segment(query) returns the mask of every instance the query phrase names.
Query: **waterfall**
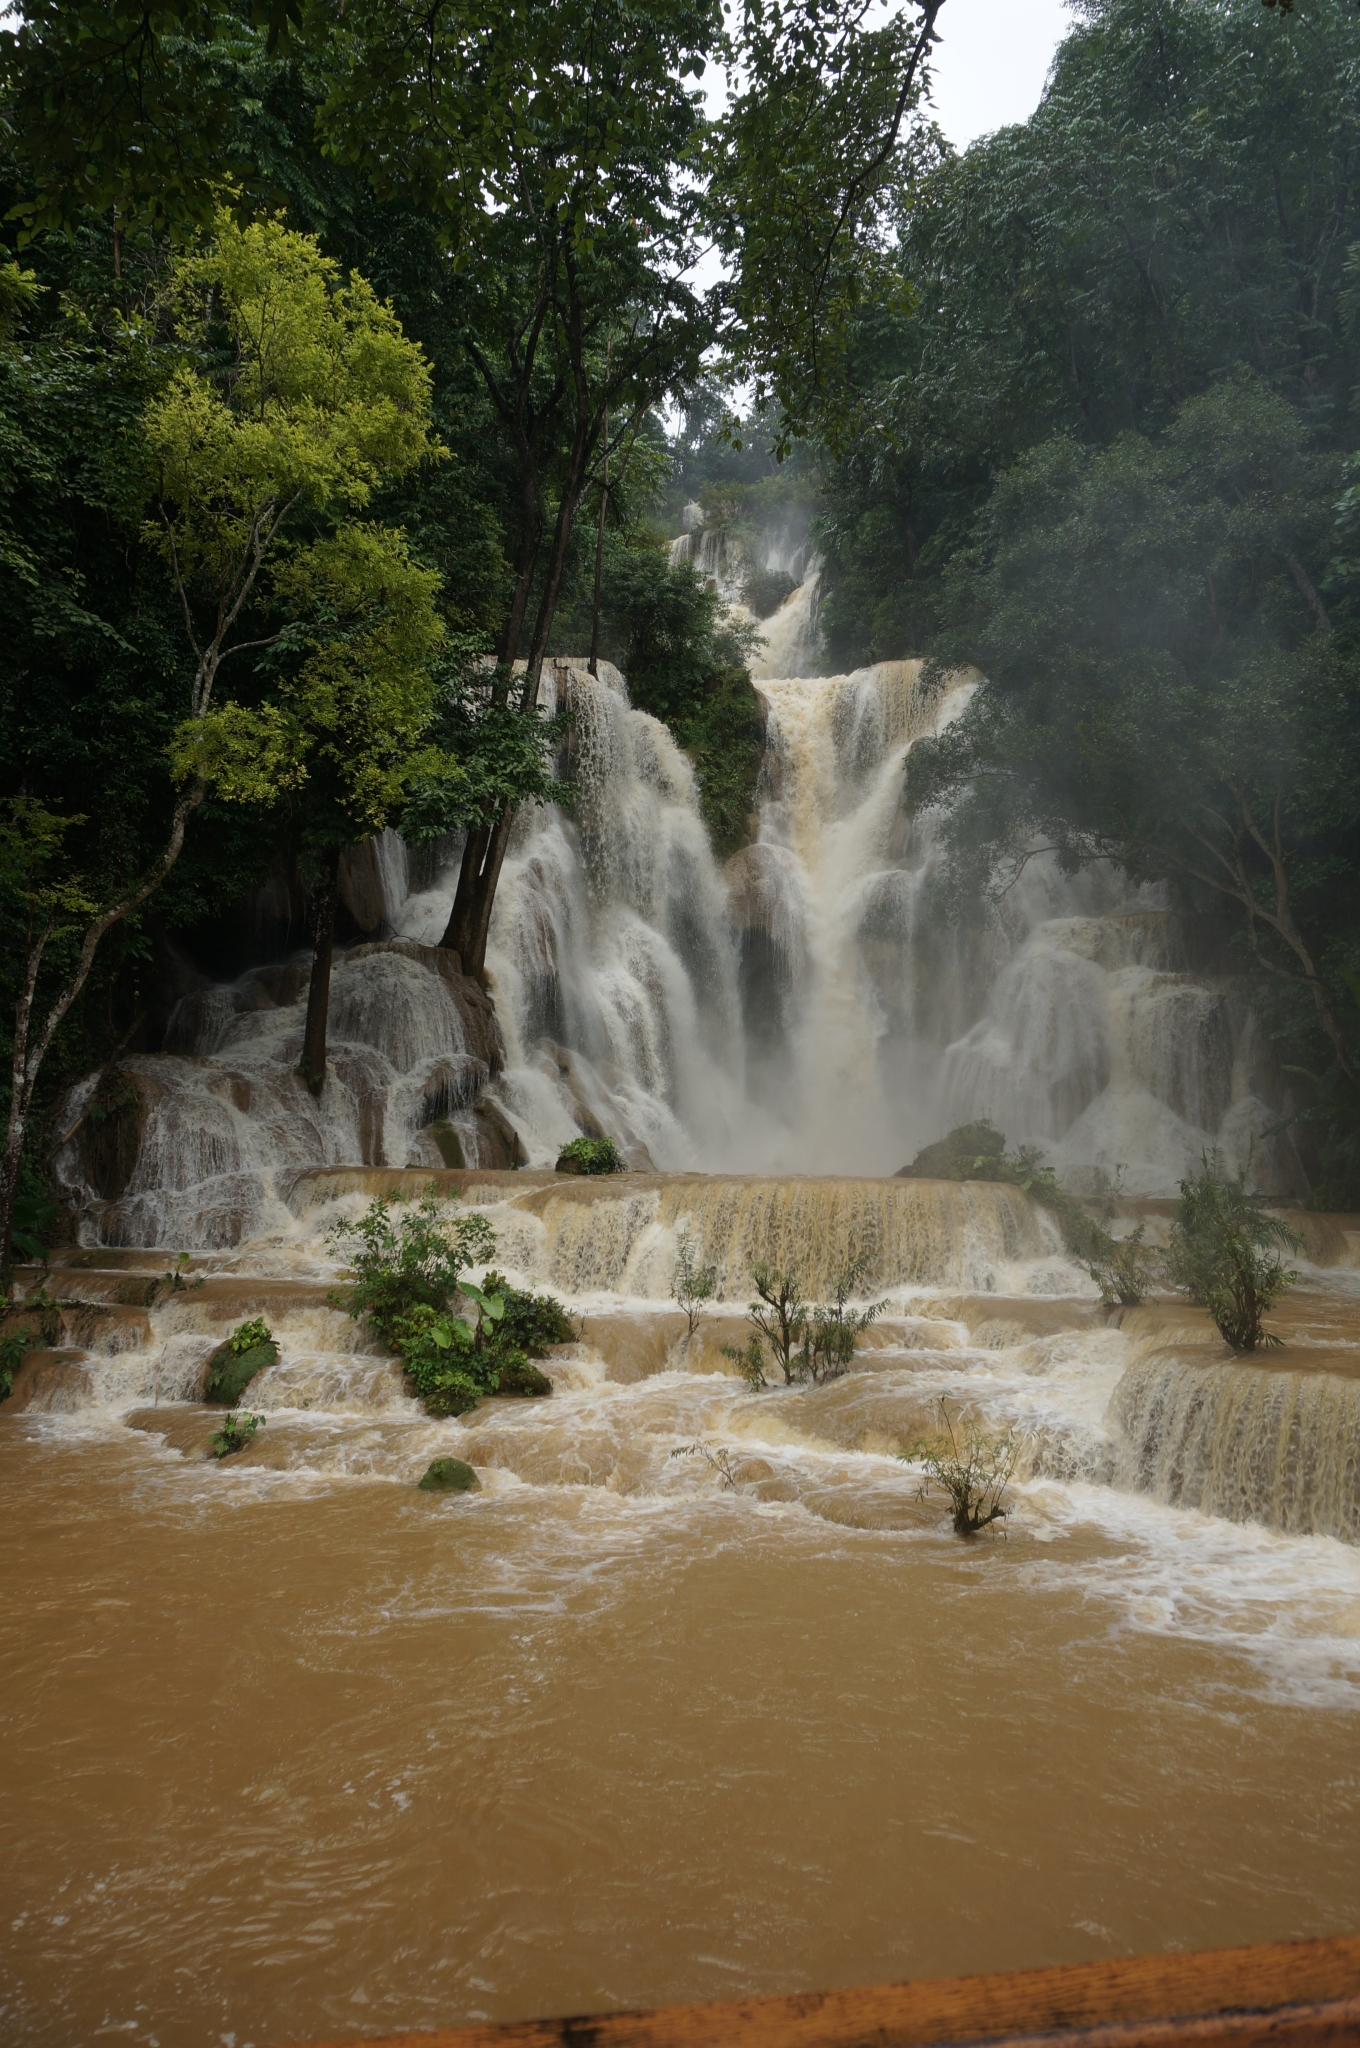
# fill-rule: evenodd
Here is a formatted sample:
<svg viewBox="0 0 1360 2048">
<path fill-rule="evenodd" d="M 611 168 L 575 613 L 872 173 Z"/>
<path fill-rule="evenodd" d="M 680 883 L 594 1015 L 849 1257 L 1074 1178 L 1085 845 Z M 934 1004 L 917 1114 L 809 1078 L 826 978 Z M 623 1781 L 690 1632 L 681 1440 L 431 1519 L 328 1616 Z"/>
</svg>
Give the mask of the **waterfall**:
<svg viewBox="0 0 1360 2048">
<path fill-rule="evenodd" d="M 1126 1371 L 1111 1401 L 1110 1419 L 1117 1432 L 1116 1483 L 1151 1494 L 1164 1503 L 1238 1521 L 1256 1521 L 1291 1533 L 1331 1536 L 1350 1543 L 1360 1542 L 1360 1382 L 1325 1372 L 1308 1373 L 1240 1364 L 1197 1364 L 1155 1354 Z"/>
<path fill-rule="evenodd" d="M 999 913 L 971 930 L 947 926 L 931 910 L 940 852 L 932 819 L 911 814 L 903 781 L 908 750 L 961 712 L 980 679 L 927 690 L 915 661 L 883 662 L 850 674 L 764 677 L 767 736 L 754 840 L 719 869 L 704 831 L 694 770 L 664 725 L 632 706 L 619 671 L 560 659 L 544 671 L 544 698 L 573 714 L 564 766 L 573 800 L 520 813 L 502 871 L 486 962 L 496 1010 L 439 947 L 457 878 L 457 841 L 415 861 L 392 832 L 347 857 L 341 881 L 354 922 L 380 936 L 336 956 L 329 1078 L 318 1101 L 296 1081 L 308 961 L 305 951 L 182 998 L 161 1051 L 120 1062 L 121 1086 L 133 1096 L 115 1172 L 90 1081 L 71 1094 L 63 1123 L 86 1121 L 56 1162 L 87 1230 L 106 1243 L 235 1244 L 278 1221 L 280 1177 L 311 1166 L 549 1166 L 576 1135 L 611 1136 L 634 1170 L 888 1175 L 953 1125 L 988 1116 L 1012 1142 L 1037 1144 L 1078 1192 L 1165 1196 L 1211 1147 L 1277 1193 L 1301 1187 L 1268 1047 L 1237 984 L 1196 971 L 1185 927 L 1151 889 L 1128 890 L 1105 869 L 1067 877 L 1036 859 Z M 817 568 L 804 549 L 792 616 L 811 616 Z M 696 531 L 720 567 L 727 539 Z"/>
</svg>

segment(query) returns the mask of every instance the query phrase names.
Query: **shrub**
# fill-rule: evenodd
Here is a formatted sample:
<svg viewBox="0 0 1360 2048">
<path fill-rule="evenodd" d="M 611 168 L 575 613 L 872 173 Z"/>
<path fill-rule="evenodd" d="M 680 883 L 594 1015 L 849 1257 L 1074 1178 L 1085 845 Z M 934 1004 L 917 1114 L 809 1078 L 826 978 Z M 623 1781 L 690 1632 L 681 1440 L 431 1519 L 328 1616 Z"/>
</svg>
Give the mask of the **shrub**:
<svg viewBox="0 0 1360 2048">
<path fill-rule="evenodd" d="M 756 619 L 766 620 L 779 609 L 798 586 L 794 577 L 785 570 L 757 570 L 748 577 L 742 587 L 742 600 Z"/>
<path fill-rule="evenodd" d="M 672 1277 L 672 1297 L 686 1317 L 689 1337 L 693 1337 L 705 1303 L 711 1300 L 716 1290 L 717 1270 L 715 1265 L 699 1266 L 696 1258 L 692 1233 L 686 1226 L 679 1233 L 677 1239 L 677 1256 Z"/>
<path fill-rule="evenodd" d="M 555 1171 L 586 1175 L 611 1174 L 625 1170 L 625 1162 L 613 1140 L 607 1137 L 593 1138 L 582 1135 L 561 1149 L 555 1164 Z"/>
<path fill-rule="evenodd" d="M 1263 1329 L 1262 1317 L 1297 1280 L 1297 1273 L 1284 1263 L 1283 1252 L 1298 1252 L 1303 1241 L 1279 1219 L 1267 1213 L 1264 1197 L 1247 1186 L 1246 1169 L 1225 1178 L 1206 1154 L 1198 1174 L 1180 1182 L 1181 1197 L 1172 1226 L 1168 1256 L 1170 1279 L 1208 1312 L 1226 1341 L 1235 1351 L 1250 1352 L 1263 1345 L 1278 1345 L 1282 1340 Z"/>
<path fill-rule="evenodd" d="M 22 1361 L 24 1351 L 31 1342 L 31 1331 L 26 1327 L 0 1335 L 0 1399 L 6 1399 L 12 1391 L 14 1377 Z"/>
<path fill-rule="evenodd" d="M 358 1224 L 341 1222 L 332 1234 L 336 1245 L 358 1238 L 360 1247 L 350 1266 L 355 1282 L 345 1297 L 332 1297 L 356 1319 L 364 1317 L 400 1357 L 408 1379 L 432 1416 L 459 1415 L 490 1394 L 550 1395 L 552 1382 L 529 1362 L 555 1343 L 572 1341 L 577 1335 L 560 1302 L 513 1288 L 498 1274 L 488 1269 L 480 1288 L 464 1276 L 467 1267 L 488 1262 L 495 1252 L 495 1235 L 483 1215 L 449 1216 L 449 1204 L 433 1186 L 419 1204 L 394 1221 L 389 1200 L 378 1196 Z M 455 1304 L 476 1312 L 472 1322 Z"/>
<path fill-rule="evenodd" d="M 242 1450 L 253 1441 L 259 1429 L 267 1423 L 264 1415 L 244 1412 L 228 1414 L 219 1429 L 209 1438 L 209 1455 L 219 1460 Z"/>
<path fill-rule="evenodd" d="M 738 1483 L 732 1464 L 732 1454 L 725 1447 L 712 1445 L 705 1441 L 697 1441 L 674 1449 L 668 1454 L 671 1460 L 696 1456 L 701 1457 L 710 1469 L 718 1473 L 725 1487 L 734 1490 Z"/>
<path fill-rule="evenodd" d="M 860 1311 L 849 1310 L 846 1303 L 864 1276 L 869 1261 L 858 1258 L 835 1283 L 833 1303 L 814 1306 L 806 1316 L 797 1377 L 821 1384 L 850 1370 L 859 1336 L 882 1314 L 888 1304 L 884 1299 Z"/>
<path fill-rule="evenodd" d="M 865 1272 L 867 1260 L 854 1260 L 835 1284 L 832 1303 L 811 1305 L 803 1298 L 801 1276 L 760 1263 L 752 1269 L 758 1300 L 748 1305 L 747 1318 L 753 1329 L 744 1347 L 722 1345 L 722 1351 L 752 1388 L 767 1386 L 766 1358 L 780 1370 L 785 1385 L 809 1381 L 818 1384 L 841 1375 L 851 1367 L 858 1337 L 888 1306 L 884 1300 L 858 1312 L 847 1308 L 848 1299 Z"/>
<path fill-rule="evenodd" d="M 954 1533 L 967 1539 L 1006 1519 L 1011 1511 L 1002 1501 L 1019 1457 L 1019 1442 L 1013 1430 L 993 1437 L 971 1422 L 957 1423 L 950 1414 L 946 1400 L 940 1399 L 941 1432 L 932 1438 L 919 1440 L 902 1456 L 904 1462 L 923 1466 L 926 1474 L 919 1491 L 924 1500 L 935 1486 L 944 1492 L 952 1504 Z"/>
<path fill-rule="evenodd" d="M 238 1324 L 229 1339 L 230 1347 L 233 1353 L 240 1355 L 273 1342 L 272 1333 L 262 1316 Z"/>
<path fill-rule="evenodd" d="M 357 1224 L 342 1219 L 331 1232 L 332 1248 L 349 1258 L 353 1284 L 345 1298 L 332 1297 L 356 1320 L 366 1315 L 378 1335 L 391 1342 L 398 1322 L 420 1306 L 441 1312 L 447 1310 L 459 1287 L 459 1274 L 471 1265 L 484 1264 L 494 1255 L 495 1239 L 489 1222 L 478 1212 L 454 1218 L 447 1212 L 458 1197 L 443 1198 L 432 1183 L 423 1200 L 393 1221 L 390 1199 L 377 1196 Z M 358 1239 L 358 1250 L 350 1252 L 347 1240 Z"/>
<path fill-rule="evenodd" d="M 1109 1251 L 1086 1259 L 1088 1272 L 1099 1287 L 1102 1301 L 1107 1306 L 1141 1304 L 1159 1275 L 1161 1256 L 1157 1249 L 1144 1244 L 1145 1225 L 1140 1224 L 1129 1236 L 1121 1240 L 1108 1238 Z"/>
</svg>

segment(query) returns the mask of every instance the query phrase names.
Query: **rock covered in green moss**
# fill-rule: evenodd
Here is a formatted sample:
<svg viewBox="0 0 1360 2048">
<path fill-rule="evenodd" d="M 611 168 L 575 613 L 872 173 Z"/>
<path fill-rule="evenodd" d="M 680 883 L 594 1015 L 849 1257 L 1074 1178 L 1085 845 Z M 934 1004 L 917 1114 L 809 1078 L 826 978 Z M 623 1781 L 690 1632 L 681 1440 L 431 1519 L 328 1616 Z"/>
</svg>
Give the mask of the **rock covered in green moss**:
<svg viewBox="0 0 1360 2048">
<path fill-rule="evenodd" d="M 208 1361 L 203 1398 L 206 1403 L 230 1407 L 238 1405 L 247 1386 L 258 1373 L 278 1362 L 278 1348 L 271 1338 L 238 1352 L 229 1339 L 212 1353 Z"/>
<path fill-rule="evenodd" d="M 480 1482 L 474 1469 L 463 1460 L 450 1456 L 434 1459 L 418 1483 L 419 1490 L 462 1493 L 480 1490 Z"/>
<path fill-rule="evenodd" d="M 582 1136 L 574 1140 L 562 1149 L 555 1163 L 555 1171 L 579 1175 L 596 1175 L 616 1173 L 625 1170 L 625 1161 L 611 1138 Z"/>
</svg>

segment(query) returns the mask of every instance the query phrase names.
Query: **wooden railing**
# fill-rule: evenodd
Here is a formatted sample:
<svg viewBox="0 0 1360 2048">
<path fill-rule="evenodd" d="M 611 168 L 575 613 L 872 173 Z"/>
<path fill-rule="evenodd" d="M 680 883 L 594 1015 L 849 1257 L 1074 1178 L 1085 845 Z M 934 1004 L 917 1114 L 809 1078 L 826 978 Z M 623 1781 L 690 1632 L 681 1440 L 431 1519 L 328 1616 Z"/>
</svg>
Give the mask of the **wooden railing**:
<svg viewBox="0 0 1360 2048">
<path fill-rule="evenodd" d="M 988 2048 L 1019 2048 L 1051 2042 L 1053 2048 L 1174 2048 L 1191 2043 L 1224 2048 L 1331 2048 L 1360 2043 L 1360 1935 L 1187 1954 L 1170 1953 L 1014 1972 L 616 2012 L 597 2016 L 473 2026 L 331 2045 L 327 2048 L 930 2048 L 930 2044 L 986 2043 Z"/>
</svg>

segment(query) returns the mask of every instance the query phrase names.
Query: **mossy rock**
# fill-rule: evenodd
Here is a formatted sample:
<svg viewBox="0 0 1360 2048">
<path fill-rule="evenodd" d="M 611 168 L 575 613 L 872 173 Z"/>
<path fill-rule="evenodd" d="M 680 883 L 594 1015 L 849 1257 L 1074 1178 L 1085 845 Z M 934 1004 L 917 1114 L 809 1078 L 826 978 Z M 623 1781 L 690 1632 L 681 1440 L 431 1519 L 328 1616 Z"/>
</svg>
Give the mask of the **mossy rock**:
<svg viewBox="0 0 1360 2048">
<path fill-rule="evenodd" d="M 583 1136 L 574 1140 L 561 1150 L 555 1164 L 555 1172 L 578 1175 L 602 1175 L 625 1171 L 625 1161 L 612 1140 L 607 1137 L 596 1138 Z"/>
<path fill-rule="evenodd" d="M 499 1382 L 497 1391 L 500 1395 L 528 1398 L 539 1398 L 550 1396 L 553 1390 L 550 1378 L 527 1359 L 521 1358 L 498 1365 Z"/>
<path fill-rule="evenodd" d="M 1004 1157 L 1005 1139 L 986 1120 L 953 1129 L 945 1138 L 923 1148 L 909 1165 L 899 1169 L 896 1177 L 965 1180 L 1014 1180 L 1014 1171 L 1008 1171 Z"/>
<path fill-rule="evenodd" d="M 462 1493 L 480 1490 L 480 1482 L 474 1469 L 463 1460 L 450 1456 L 434 1459 L 418 1483 L 419 1490 Z"/>
<path fill-rule="evenodd" d="M 234 1352 L 229 1339 L 214 1351 L 209 1358 L 203 1397 L 206 1403 L 233 1408 L 240 1403 L 247 1385 L 257 1374 L 278 1362 L 278 1348 L 272 1341 L 255 1345 L 245 1352 Z"/>
</svg>

